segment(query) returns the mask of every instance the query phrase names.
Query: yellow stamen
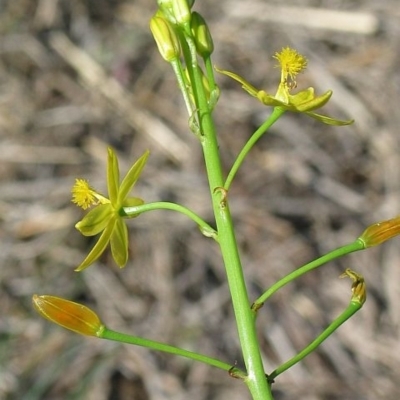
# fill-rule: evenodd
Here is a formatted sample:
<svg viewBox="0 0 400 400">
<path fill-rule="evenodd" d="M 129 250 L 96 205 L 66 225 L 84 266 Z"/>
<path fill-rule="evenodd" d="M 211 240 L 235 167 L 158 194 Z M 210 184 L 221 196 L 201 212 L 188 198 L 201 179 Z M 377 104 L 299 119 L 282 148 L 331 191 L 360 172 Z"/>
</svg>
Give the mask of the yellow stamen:
<svg viewBox="0 0 400 400">
<path fill-rule="evenodd" d="M 295 77 L 307 67 L 307 59 L 302 55 L 295 50 L 289 47 L 284 47 L 286 48 L 282 48 L 281 52 L 276 52 L 273 57 L 278 61 L 279 65 L 276 65 L 282 69 L 281 80 L 282 84 L 295 86 Z M 287 83 L 288 77 L 290 77 L 292 83 Z"/>
<path fill-rule="evenodd" d="M 89 184 L 87 180 L 81 179 L 76 179 L 73 187 L 71 191 L 72 193 L 72 202 L 80 207 L 85 210 L 92 205 L 96 205 L 100 203 L 103 204 L 110 201 L 95 191 Z"/>
</svg>

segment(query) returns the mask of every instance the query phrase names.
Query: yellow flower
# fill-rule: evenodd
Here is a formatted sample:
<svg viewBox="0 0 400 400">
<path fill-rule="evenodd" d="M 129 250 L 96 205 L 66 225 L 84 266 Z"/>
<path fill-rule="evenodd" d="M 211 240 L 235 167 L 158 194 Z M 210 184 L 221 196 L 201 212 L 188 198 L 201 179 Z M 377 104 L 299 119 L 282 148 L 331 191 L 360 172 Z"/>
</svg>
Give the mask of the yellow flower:
<svg viewBox="0 0 400 400">
<path fill-rule="evenodd" d="M 35 310 L 44 318 L 65 328 L 84 335 L 95 336 L 100 337 L 102 332 L 105 328 L 97 315 L 91 310 L 85 306 L 59 297 L 47 295 L 33 295 L 32 299 Z"/>
<path fill-rule="evenodd" d="M 135 184 L 148 158 L 149 152 L 145 152 L 130 169 L 120 184 L 118 160 L 113 150 L 109 147 L 108 152 L 107 175 L 107 182 L 109 199 L 100 194 L 91 187 L 87 181 L 81 179 L 77 179 L 72 190 L 72 201 L 85 210 L 92 205 L 96 206 L 79 222 L 75 226 L 84 236 L 93 236 L 102 232 L 96 244 L 87 256 L 76 269 L 76 271 L 81 271 L 95 262 L 101 255 L 110 242 L 113 259 L 120 268 L 124 267 L 128 259 L 128 230 L 123 218 L 123 207 L 139 206 L 145 202 L 141 199 L 127 196 Z"/>
<path fill-rule="evenodd" d="M 278 60 L 281 71 L 281 80 L 275 96 L 269 94 L 262 90 L 258 90 L 243 78 L 232 72 L 216 68 L 217 71 L 228 76 L 242 84 L 242 88 L 265 105 L 267 106 L 278 107 L 286 111 L 299 112 L 303 113 L 317 120 L 330 125 L 348 125 L 354 122 L 351 120 L 343 121 L 315 113 L 314 110 L 320 108 L 326 104 L 332 95 L 332 91 L 328 91 L 320 96 L 315 96 L 313 87 L 311 87 L 292 95 L 291 92 L 297 85 L 295 77 L 307 67 L 307 59 L 295 50 L 287 47 L 280 52 L 275 53 L 274 58 Z"/>
</svg>

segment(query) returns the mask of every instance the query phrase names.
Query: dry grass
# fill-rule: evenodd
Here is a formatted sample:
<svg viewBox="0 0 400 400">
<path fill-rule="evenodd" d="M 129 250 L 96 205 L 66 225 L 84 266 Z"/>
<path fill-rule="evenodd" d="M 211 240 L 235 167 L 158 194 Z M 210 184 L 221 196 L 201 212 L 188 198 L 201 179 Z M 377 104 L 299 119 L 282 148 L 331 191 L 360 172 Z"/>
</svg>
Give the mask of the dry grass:
<svg viewBox="0 0 400 400">
<path fill-rule="evenodd" d="M 96 187 L 104 188 L 106 147 L 110 144 L 117 149 L 124 169 L 147 147 L 152 153 L 136 193 L 148 201 L 163 199 L 182 202 L 210 220 L 211 212 L 200 150 L 195 138 L 188 132 L 185 112 L 170 71 L 157 54 L 147 26 L 156 2 L 145 0 L 34 0 L 11 0 L 0 3 L 0 71 L 1 87 L 0 128 L 0 240 L 0 399 L 50 400 L 249 399 L 244 385 L 225 374 L 191 362 L 130 347 L 79 337 L 41 320 L 31 309 L 32 293 L 57 295 L 83 302 L 96 309 L 109 327 L 199 350 L 233 363 L 240 358 L 225 275 L 216 246 L 199 234 L 191 222 L 169 212 L 153 212 L 131 222 L 131 263 L 121 272 L 114 266 L 108 252 L 97 265 L 78 275 L 73 270 L 91 246 L 72 227 L 82 214 L 70 203 L 70 188 L 76 176 L 88 178 Z M 197 0 L 196 8 L 208 17 L 216 44 L 215 64 L 242 74 L 256 86 L 274 90 L 279 75 L 270 56 L 283 46 L 291 45 L 310 58 L 310 69 L 299 78 L 299 86 L 314 85 L 320 92 L 332 87 L 335 96 L 325 110 L 334 116 L 356 118 L 356 125 L 344 128 L 329 128 L 300 115 L 286 115 L 255 148 L 232 187 L 230 197 L 252 299 L 282 275 L 325 252 L 353 239 L 370 223 L 399 214 L 399 161 L 400 37 L 398 0 L 299 0 L 279 1 Z M 305 277 L 279 292 L 260 312 L 259 330 L 268 371 L 303 347 L 345 307 L 350 297 L 350 283 L 336 278 L 348 266 L 364 274 L 370 292 L 363 310 L 347 323 L 314 354 L 276 380 L 276 400 L 307 399 L 395 400 L 400 398 L 400 309 L 400 241 L 394 240 L 383 247 L 347 257 Z M 267 110 L 248 96 L 233 82 L 219 76 L 222 94 L 216 114 L 225 166 L 229 166 L 247 137 L 266 116 Z"/>
</svg>

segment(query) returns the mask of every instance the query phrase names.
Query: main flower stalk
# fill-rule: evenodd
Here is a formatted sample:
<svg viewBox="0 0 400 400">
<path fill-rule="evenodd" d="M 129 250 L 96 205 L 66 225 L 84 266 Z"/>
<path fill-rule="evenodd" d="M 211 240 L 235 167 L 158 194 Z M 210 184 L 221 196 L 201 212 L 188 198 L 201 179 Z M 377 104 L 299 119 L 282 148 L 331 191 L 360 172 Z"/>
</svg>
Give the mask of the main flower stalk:
<svg viewBox="0 0 400 400">
<path fill-rule="evenodd" d="M 244 277 L 230 211 L 227 193 L 223 188 L 224 182 L 215 128 L 207 98 L 207 94 L 204 89 L 201 76 L 198 69 L 195 54 L 194 43 L 187 36 L 187 47 L 183 45 L 183 50 L 186 55 L 187 65 L 192 78 L 193 92 L 196 93 L 196 106 L 198 110 L 198 119 L 200 130 L 200 140 L 202 145 L 205 163 L 218 235 L 218 239 L 227 275 L 243 357 L 247 373 L 245 380 L 254 400 L 267 400 L 272 399 L 271 391 L 264 372 L 255 325 Z"/>
</svg>

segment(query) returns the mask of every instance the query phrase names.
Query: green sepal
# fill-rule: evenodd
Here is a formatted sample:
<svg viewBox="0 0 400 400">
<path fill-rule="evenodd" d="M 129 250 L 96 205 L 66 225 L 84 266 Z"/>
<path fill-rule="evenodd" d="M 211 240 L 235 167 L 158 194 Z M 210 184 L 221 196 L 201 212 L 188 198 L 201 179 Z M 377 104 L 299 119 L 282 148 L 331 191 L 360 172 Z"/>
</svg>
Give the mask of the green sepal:
<svg viewBox="0 0 400 400">
<path fill-rule="evenodd" d="M 144 200 L 140 198 L 136 197 L 129 197 L 124 200 L 122 207 L 133 207 L 138 206 L 144 204 Z"/>
<path fill-rule="evenodd" d="M 139 206 L 144 204 L 144 200 L 140 198 L 132 197 L 128 197 L 124 202 L 120 211 L 120 215 L 123 217 L 130 218 L 134 218 L 140 215 L 140 213 L 127 216 L 123 209 L 126 207 L 134 207 Z"/>
<path fill-rule="evenodd" d="M 87 268 L 99 258 L 104 251 L 107 246 L 113 232 L 115 224 L 117 219 L 113 217 L 109 222 L 109 223 L 106 227 L 98 240 L 95 245 L 87 256 L 82 262 L 75 270 L 75 271 L 79 272 Z"/>
</svg>

